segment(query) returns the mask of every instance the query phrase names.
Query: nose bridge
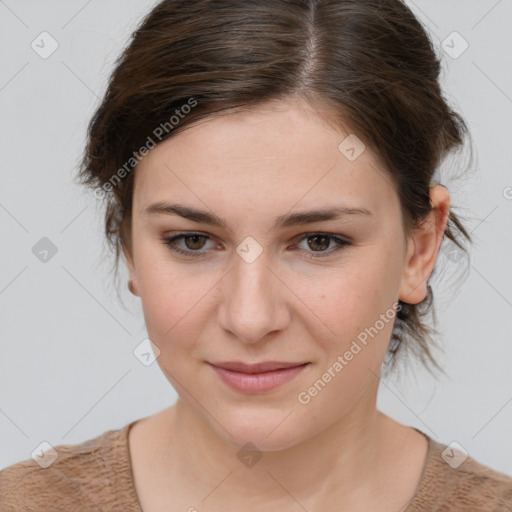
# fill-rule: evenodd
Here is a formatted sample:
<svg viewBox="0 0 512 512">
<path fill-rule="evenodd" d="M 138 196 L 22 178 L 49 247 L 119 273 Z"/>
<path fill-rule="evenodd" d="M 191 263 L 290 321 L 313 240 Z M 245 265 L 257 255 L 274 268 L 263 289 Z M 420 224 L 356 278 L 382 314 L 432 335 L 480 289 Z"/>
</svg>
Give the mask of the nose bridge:
<svg viewBox="0 0 512 512">
<path fill-rule="evenodd" d="M 234 267 L 223 281 L 225 288 L 222 303 L 220 307 L 220 319 L 222 327 L 236 335 L 243 342 L 257 342 L 270 332 L 283 328 L 286 316 L 282 293 L 278 290 L 283 285 L 270 269 L 270 260 L 263 252 L 253 261 L 237 254 L 234 263 Z"/>
</svg>

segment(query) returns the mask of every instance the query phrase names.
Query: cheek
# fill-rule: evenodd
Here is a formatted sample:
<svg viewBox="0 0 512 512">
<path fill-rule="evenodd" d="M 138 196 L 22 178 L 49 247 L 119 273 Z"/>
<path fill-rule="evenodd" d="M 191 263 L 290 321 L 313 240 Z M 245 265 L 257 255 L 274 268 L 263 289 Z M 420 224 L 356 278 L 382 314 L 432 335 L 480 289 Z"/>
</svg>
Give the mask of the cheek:
<svg viewBox="0 0 512 512">
<path fill-rule="evenodd" d="M 193 337 L 200 324 L 197 317 L 201 310 L 200 296 L 204 294 L 200 288 L 195 287 L 193 279 L 184 279 L 175 276 L 171 276 L 168 272 L 145 275 L 144 291 L 141 298 L 147 329 L 151 339 L 159 345 L 164 344 L 171 340 L 178 343 L 184 338 L 189 338 Z"/>
<path fill-rule="evenodd" d="M 313 317 L 320 319 L 325 327 L 322 331 L 328 336 L 316 338 L 328 354 L 342 354 L 349 350 L 355 341 L 361 348 L 356 359 L 361 360 L 383 356 L 391 335 L 397 309 L 392 307 L 396 301 L 397 277 L 386 263 L 381 261 L 366 261 L 358 267 L 332 273 L 316 281 L 318 292 L 305 301 L 314 313 Z M 307 298 L 305 289 L 300 294 Z M 353 346 L 353 352 L 358 351 L 357 346 Z M 364 351 L 366 356 L 360 357 Z"/>
<path fill-rule="evenodd" d="M 199 274 L 193 271 L 191 265 L 172 265 L 164 251 L 157 248 L 149 252 L 140 251 L 140 257 L 138 261 L 138 278 L 140 286 L 140 295 L 147 331 L 150 339 L 160 348 L 163 357 L 182 348 L 192 349 L 207 324 L 211 312 L 208 308 L 213 292 L 212 288 L 218 279 L 210 273 Z"/>
<path fill-rule="evenodd" d="M 377 385 L 381 366 L 388 346 L 396 316 L 393 276 L 388 273 L 386 265 L 375 262 L 370 273 L 363 268 L 358 271 L 331 274 L 329 279 L 321 279 L 319 284 L 323 284 L 322 291 L 315 295 L 313 312 L 329 327 L 328 336 L 320 336 L 311 329 L 311 337 L 322 350 L 318 367 L 315 374 L 301 391 L 299 403 L 303 404 L 310 400 L 310 405 L 304 406 L 304 411 L 308 413 L 304 420 L 312 428 L 316 428 L 310 413 L 318 410 L 325 414 L 325 404 L 335 404 L 321 421 L 329 423 L 350 410 L 362 395 Z"/>
</svg>

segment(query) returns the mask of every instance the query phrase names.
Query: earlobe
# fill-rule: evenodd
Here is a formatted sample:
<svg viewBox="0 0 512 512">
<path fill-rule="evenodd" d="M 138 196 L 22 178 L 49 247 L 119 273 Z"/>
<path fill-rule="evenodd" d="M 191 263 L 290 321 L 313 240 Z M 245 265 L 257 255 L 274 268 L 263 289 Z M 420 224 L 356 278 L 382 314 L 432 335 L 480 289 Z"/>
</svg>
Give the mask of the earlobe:
<svg viewBox="0 0 512 512">
<path fill-rule="evenodd" d="M 136 276 L 135 267 L 132 256 L 129 250 L 128 250 L 123 245 L 123 251 L 126 261 L 129 273 L 128 286 L 129 291 L 134 295 L 138 296 L 139 294 Z"/>
<path fill-rule="evenodd" d="M 448 190 L 439 184 L 430 189 L 431 202 L 433 209 L 423 224 L 414 231 L 410 240 L 401 281 L 399 299 L 407 303 L 414 304 L 422 302 L 427 296 L 427 288 L 428 280 L 433 270 L 449 217 L 450 197 Z"/>
<path fill-rule="evenodd" d="M 138 296 L 138 293 L 134 285 L 134 283 L 131 278 L 130 280 L 129 278 L 128 283 L 128 287 L 131 293 L 134 295 Z"/>
<path fill-rule="evenodd" d="M 128 288 L 130 292 L 134 295 L 139 296 L 139 293 L 137 281 L 134 268 L 133 265 L 130 260 L 129 264 L 128 262 L 129 271 Z"/>
<path fill-rule="evenodd" d="M 404 302 L 411 304 L 416 304 L 424 300 L 426 291 L 426 284 L 424 287 L 422 280 L 418 278 L 418 265 L 419 261 L 417 257 L 417 253 L 415 241 L 415 235 L 408 242 L 408 249 L 402 276 L 402 280 L 400 286 L 399 299 Z"/>
</svg>

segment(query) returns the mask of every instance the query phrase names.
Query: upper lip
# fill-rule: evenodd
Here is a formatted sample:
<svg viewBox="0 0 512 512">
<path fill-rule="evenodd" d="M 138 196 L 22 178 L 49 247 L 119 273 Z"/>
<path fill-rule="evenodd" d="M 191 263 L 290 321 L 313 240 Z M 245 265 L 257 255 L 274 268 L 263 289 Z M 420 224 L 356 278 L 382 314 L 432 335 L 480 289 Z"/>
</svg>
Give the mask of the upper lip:
<svg viewBox="0 0 512 512">
<path fill-rule="evenodd" d="M 209 363 L 214 366 L 234 371 L 246 373 L 260 373 L 274 370 L 283 369 L 300 366 L 307 364 L 303 362 L 288 362 L 270 361 L 266 361 L 254 364 L 249 364 L 236 361 L 228 361 L 224 362 Z"/>
</svg>

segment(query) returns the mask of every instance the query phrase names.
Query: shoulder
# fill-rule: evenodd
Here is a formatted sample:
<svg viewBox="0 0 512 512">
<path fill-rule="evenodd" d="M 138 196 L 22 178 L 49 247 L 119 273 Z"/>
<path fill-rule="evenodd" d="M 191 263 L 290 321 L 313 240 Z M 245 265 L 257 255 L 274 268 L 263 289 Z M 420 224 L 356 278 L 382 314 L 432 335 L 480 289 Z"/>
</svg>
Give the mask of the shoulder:
<svg viewBox="0 0 512 512">
<path fill-rule="evenodd" d="M 418 490 L 408 511 L 425 510 L 424 507 L 441 511 L 506 512 L 512 511 L 512 477 L 491 468 L 470 457 L 463 449 L 455 444 L 445 445 L 429 438 L 429 449 L 422 479 Z"/>
<path fill-rule="evenodd" d="M 512 477 L 497 471 L 485 465 L 470 457 L 468 457 L 460 467 L 456 469 L 449 468 L 448 477 L 448 481 L 453 482 L 453 486 L 447 494 L 447 500 L 451 500 L 471 503 L 472 510 L 479 511 L 493 512 L 504 511 L 510 512 L 512 509 Z"/>
<path fill-rule="evenodd" d="M 123 461 L 123 437 L 128 425 L 118 430 L 109 430 L 98 436 L 78 444 L 64 444 L 51 447 L 32 458 L 16 463 L 0 471 L 0 511 L 5 512 L 20 510 L 95 510 L 105 504 L 114 503 L 115 496 L 114 492 L 115 486 L 113 480 L 116 476 L 116 469 Z"/>
</svg>

